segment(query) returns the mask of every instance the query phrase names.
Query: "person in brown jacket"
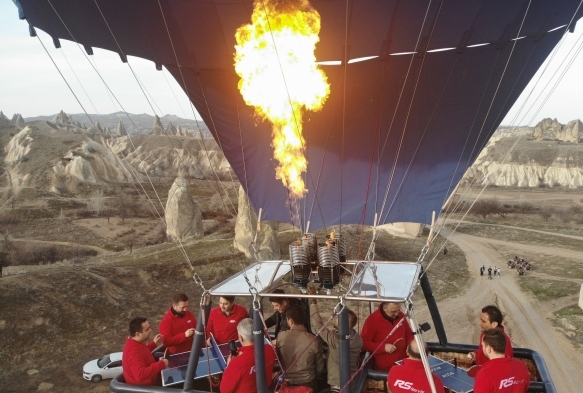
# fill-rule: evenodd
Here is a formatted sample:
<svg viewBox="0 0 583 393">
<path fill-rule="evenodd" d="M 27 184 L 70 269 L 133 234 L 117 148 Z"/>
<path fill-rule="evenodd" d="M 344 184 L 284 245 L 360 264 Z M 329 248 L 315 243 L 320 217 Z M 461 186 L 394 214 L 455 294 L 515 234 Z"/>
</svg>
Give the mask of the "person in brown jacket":
<svg viewBox="0 0 583 393">
<path fill-rule="evenodd" d="M 312 387 L 315 392 L 317 389 L 317 378 L 324 370 L 325 366 L 319 342 L 314 335 L 308 333 L 304 325 L 305 319 L 305 315 L 303 309 L 299 306 L 292 306 L 286 313 L 287 322 L 291 330 L 280 332 L 277 338 L 276 348 L 280 362 L 289 386 L 307 386 Z"/>
<path fill-rule="evenodd" d="M 338 316 L 336 316 L 333 323 L 334 329 L 325 328 L 320 335 L 321 339 L 328 344 L 327 379 L 331 391 L 340 391 L 340 369 L 338 326 Z M 361 336 L 354 329 L 358 321 L 357 315 L 352 311 L 348 309 L 349 317 L 349 323 L 351 331 L 350 336 L 350 362 L 352 375 L 357 371 L 360 353 L 363 343 Z M 314 332 L 319 331 L 324 325 L 321 316 L 320 316 L 316 299 L 310 299 L 310 310 L 312 327 Z"/>
</svg>

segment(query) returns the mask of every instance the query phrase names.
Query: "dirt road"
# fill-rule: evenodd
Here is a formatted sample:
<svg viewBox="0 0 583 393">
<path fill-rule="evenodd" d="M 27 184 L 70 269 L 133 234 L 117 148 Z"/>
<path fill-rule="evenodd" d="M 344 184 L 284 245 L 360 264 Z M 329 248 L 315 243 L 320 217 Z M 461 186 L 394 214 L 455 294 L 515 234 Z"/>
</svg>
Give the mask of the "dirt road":
<svg viewBox="0 0 583 393">
<path fill-rule="evenodd" d="M 529 277 L 519 277 L 505 267 L 505 258 L 492 248 L 489 244 L 502 244 L 518 250 L 527 249 L 531 252 L 550 253 L 576 259 L 583 259 L 581 253 L 556 248 L 522 245 L 510 242 L 483 238 L 459 233 L 451 233 L 451 229 L 443 228 L 442 234 L 462 249 L 466 255 L 467 263 L 472 275 L 472 282 L 467 292 L 462 296 L 445 300 L 440 305 L 440 311 L 443 316 L 449 342 L 472 342 L 477 344 L 479 338 L 478 315 L 480 309 L 487 304 L 497 304 L 506 316 L 505 324 L 515 346 L 531 348 L 539 352 L 544 358 L 558 392 L 579 392 L 583 383 L 583 375 L 578 371 L 578 364 L 583 363 L 583 358 L 563 336 L 553 328 L 547 320 L 553 310 L 549 310 L 535 300 L 524 295 L 517 284 L 517 279 L 529 279 Z M 502 267 L 502 277 L 491 280 L 479 276 L 479 268 L 482 264 L 487 267 L 496 265 Z M 425 317 L 422 312 L 420 316 Z"/>
</svg>

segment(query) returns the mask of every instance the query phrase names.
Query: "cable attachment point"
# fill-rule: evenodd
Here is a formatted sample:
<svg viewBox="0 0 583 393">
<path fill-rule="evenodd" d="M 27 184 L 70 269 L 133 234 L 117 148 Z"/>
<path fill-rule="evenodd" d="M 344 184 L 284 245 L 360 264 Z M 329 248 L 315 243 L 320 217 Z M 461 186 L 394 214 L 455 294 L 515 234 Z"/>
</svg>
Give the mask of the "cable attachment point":
<svg viewBox="0 0 583 393">
<path fill-rule="evenodd" d="M 210 304 L 211 294 L 210 296 L 210 291 L 209 291 L 205 289 L 202 294 L 201 296 L 200 305 L 201 307 L 205 307 L 206 305 Z"/>
</svg>

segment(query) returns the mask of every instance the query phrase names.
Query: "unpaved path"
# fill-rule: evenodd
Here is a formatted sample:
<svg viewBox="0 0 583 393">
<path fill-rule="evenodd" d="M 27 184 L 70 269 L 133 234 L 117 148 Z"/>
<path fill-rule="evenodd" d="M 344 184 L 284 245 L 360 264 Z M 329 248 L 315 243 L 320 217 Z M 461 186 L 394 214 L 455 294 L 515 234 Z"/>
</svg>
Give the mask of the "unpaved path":
<svg viewBox="0 0 583 393">
<path fill-rule="evenodd" d="M 41 240 L 26 238 L 20 238 L 16 239 L 14 238 L 10 238 L 10 242 L 25 242 L 29 243 L 50 244 L 61 245 L 75 247 L 82 247 L 92 249 L 96 251 L 99 255 L 112 252 L 105 249 L 95 246 L 77 243 L 71 242 L 53 241 Z"/>
<path fill-rule="evenodd" d="M 515 346 L 530 348 L 539 352 L 545 360 L 558 392 L 579 392 L 583 383 L 583 373 L 578 372 L 578 365 L 583 363 L 583 356 L 573 348 L 572 344 L 551 326 L 547 319 L 553 310 L 549 311 L 535 300 L 524 295 L 517 284 L 517 279 L 529 279 L 528 276 L 520 277 L 506 269 L 504 257 L 497 252 L 490 244 L 505 245 L 517 250 L 526 250 L 548 254 L 563 255 L 568 258 L 583 259 L 583 253 L 548 247 L 525 245 L 510 242 L 489 239 L 458 233 L 451 233 L 450 228 L 443 228 L 442 234 L 461 248 L 466 255 L 466 259 L 472 276 L 472 281 L 466 293 L 459 297 L 448 299 L 440 303 L 440 310 L 450 342 L 472 342 L 476 344 L 479 338 L 478 315 L 480 309 L 487 304 L 497 304 L 506 316 L 505 324 Z M 481 265 L 490 266 L 502 266 L 502 277 L 491 280 L 479 276 L 479 269 Z M 427 317 L 422 311 L 419 316 Z"/>
</svg>

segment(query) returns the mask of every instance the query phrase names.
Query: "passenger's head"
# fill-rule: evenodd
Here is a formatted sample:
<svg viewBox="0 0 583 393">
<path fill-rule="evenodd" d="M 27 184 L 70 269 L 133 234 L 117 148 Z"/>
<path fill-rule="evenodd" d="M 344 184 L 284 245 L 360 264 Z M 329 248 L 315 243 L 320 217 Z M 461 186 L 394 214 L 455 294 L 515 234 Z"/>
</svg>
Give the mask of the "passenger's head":
<svg viewBox="0 0 583 393">
<path fill-rule="evenodd" d="M 138 316 L 134 318 L 130 321 L 129 328 L 129 334 L 130 338 L 134 339 L 140 342 L 144 342 L 149 339 L 152 330 L 146 318 Z"/>
<path fill-rule="evenodd" d="M 490 329 L 483 332 L 483 337 L 481 345 L 484 353 L 487 358 L 490 359 L 504 356 L 506 348 L 506 338 L 504 333 L 499 329 Z"/>
<path fill-rule="evenodd" d="M 388 317 L 393 318 L 397 317 L 397 316 L 401 310 L 401 305 L 400 303 L 388 302 L 384 302 L 383 305 L 383 310 Z"/>
<path fill-rule="evenodd" d="M 419 349 L 419 347 L 416 341 L 417 340 L 412 340 L 409 344 L 406 351 L 408 356 L 412 359 L 421 360 L 421 355 Z M 427 342 L 426 344 L 426 342 L 422 340 L 423 345 L 425 352 L 426 354 L 428 350 Z"/>
<path fill-rule="evenodd" d="M 253 320 L 249 318 L 246 318 L 241 320 L 237 326 L 237 331 L 239 336 L 239 340 L 240 340 L 243 346 L 249 345 L 253 344 Z"/>
<path fill-rule="evenodd" d="M 303 325 L 305 322 L 305 315 L 304 310 L 299 306 L 295 306 L 296 305 L 289 307 L 289 308 L 286 312 L 286 317 L 290 326 L 297 325 Z"/>
<path fill-rule="evenodd" d="M 271 302 L 274 309 L 276 311 L 280 313 L 285 313 L 289 307 L 290 305 L 289 299 L 284 297 L 280 297 L 272 296 L 273 297 L 269 297 L 269 301 Z M 275 294 L 285 294 L 285 292 L 281 289 L 276 289 L 272 292 Z"/>
<path fill-rule="evenodd" d="M 186 294 L 181 293 L 174 295 L 173 303 L 172 307 L 177 314 L 183 316 L 187 310 L 188 308 L 188 298 Z"/>
<path fill-rule="evenodd" d="M 350 329 L 353 329 L 356 325 L 358 321 L 358 318 L 356 314 L 351 310 L 347 308 L 348 315 L 349 321 L 349 325 Z M 337 315 L 334 319 L 334 326 L 337 330 L 338 328 L 338 320 L 339 316 Z"/>
<path fill-rule="evenodd" d="M 233 296 L 220 296 L 219 301 L 219 308 L 220 306 L 222 312 L 226 313 L 230 313 L 234 305 L 235 297 Z"/>
<path fill-rule="evenodd" d="M 480 320 L 479 322 L 481 330 L 484 331 L 490 329 L 498 328 L 501 326 L 503 318 L 502 314 L 498 307 L 493 305 L 489 305 L 481 309 Z"/>
</svg>

